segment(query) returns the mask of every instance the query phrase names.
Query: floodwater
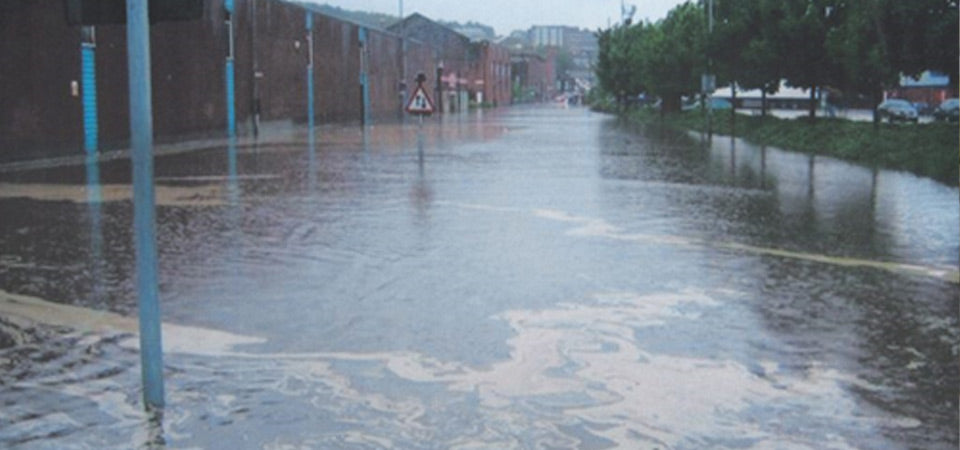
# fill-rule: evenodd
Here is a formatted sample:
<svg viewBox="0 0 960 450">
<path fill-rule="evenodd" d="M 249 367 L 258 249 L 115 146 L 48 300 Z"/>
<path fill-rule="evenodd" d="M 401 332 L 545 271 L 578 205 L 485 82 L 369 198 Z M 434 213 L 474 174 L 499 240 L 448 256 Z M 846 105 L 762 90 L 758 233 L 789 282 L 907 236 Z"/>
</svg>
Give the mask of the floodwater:
<svg viewBox="0 0 960 450">
<path fill-rule="evenodd" d="M 29 449 L 112 448 L 718 448 L 958 448 L 958 293 L 958 190 L 929 180 L 730 140 L 631 126 L 585 110 L 540 106 L 428 119 L 419 141 L 416 122 L 353 128 L 286 129 L 254 141 L 162 152 L 156 162 L 160 294 L 163 313 L 167 406 L 161 415 L 141 412 L 128 160 L 35 164 L 0 173 L 0 447 Z"/>
</svg>

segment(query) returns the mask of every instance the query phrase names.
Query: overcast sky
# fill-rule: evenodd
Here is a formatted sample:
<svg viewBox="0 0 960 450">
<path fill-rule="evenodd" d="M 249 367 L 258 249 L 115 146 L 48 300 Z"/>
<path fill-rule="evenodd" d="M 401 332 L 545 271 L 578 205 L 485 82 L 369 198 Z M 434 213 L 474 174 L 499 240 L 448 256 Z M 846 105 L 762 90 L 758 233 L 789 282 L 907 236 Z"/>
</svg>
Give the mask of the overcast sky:
<svg viewBox="0 0 960 450">
<path fill-rule="evenodd" d="M 534 25 L 568 25 L 591 29 L 606 28 L 609 21 L 619 21 L 621 0 L 403 0 L 404 15 L 418 12 L 430 18 L 462 22 L 477 21 L 494 27 L 498 35 L 506 35 L 517 29 L 525 30 Z M 398 16 L 400 0 L 309 0 L 318 3 L 325 3 L 347 9 L 379 12 Z M 648 19 L 653 21 L 663 18 L 670 9 L 684 1 L 681 0 L 624 0 L 627 5 L 633 4 L 637 6 L 636 19 Z"/>
</svg>

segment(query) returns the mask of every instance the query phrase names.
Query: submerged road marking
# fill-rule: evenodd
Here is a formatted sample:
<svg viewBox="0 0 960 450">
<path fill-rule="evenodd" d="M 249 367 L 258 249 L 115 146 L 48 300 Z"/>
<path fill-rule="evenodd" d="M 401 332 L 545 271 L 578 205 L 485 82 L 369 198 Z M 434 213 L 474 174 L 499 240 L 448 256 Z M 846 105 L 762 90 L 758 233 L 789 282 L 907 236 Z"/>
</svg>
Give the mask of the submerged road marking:
<svg viewBox="0 0 960 450">
<path fill-rule="evenodd" d="M 785 258 L 809 261 L 844 267 L 864 267 L 885 270 L 897 273 L 935 278 L 960 285 L 960 270 L 954 268 L 929 266 L 826 255 L 755 246 L 733 242 L 713 241 L 669 235 L 629 234 L 623 233 L 620 228 L 600 219 L 578 217 L 562 211 L 552 210 L 534 210 L 534 216 L 557 221 L 578 223 L 582 226 L 569 231 L 569 234 L 576 235 L 591 236 L 630 241 L 642 241 L 652 243 L 729 250 Z"/>
<path fill-rule="evenodd" d="M 45 325 L 66 327 L 82 332 L 109 333 L 113 332 L 128 333 L 135 337 L 139 331 L 137 319 L 106 311 L 100 311 L 71 305 L 56 303 L 41 299 L 0 290 L 0 314 L 14 316 Z M 238 335 L 223 331 L 163 323 L 162 330 L 164 352 L 206 355 L 217 355 L 226 353 L 238 345 L 258 344 L 266 342 L 266 339 Z M 138 339 L 132 338 L 125 343 L 130 347 L 135 348 L 139 345 Z"/>
<path fill-rule="evenodd" d="M 951 268 L 926 266 L 921 265 L 843 257 L 839 257 L 820 254 L 807 253 L 771 248 L 767 248 L 728 242 L 717 242 L 708 245 L 718 248 L 733 250 L 778 257 L 804 260 L 847 267 L 865 267 L 912 275 L 936 278 L 956 284 L 960 284 L 960 270 Z"/>
<path fill-rule="evenodd" d="M 826 255 L 755 246 L 733 242 L 712 241 L 673 235 L 662 235 L 631 233 L 624 233 L 621 228 L 600 219 L 576 216 L 564 211 L 549 209 L 533 209 L 532 214 L 536 217 L 555 221 L 580 224 L 567 232 L 571 235 L 602 237 L 618 240 L 656 244 L 717 249 L 816 262 L 824 264 L 847 267 L 863 267 L 884 270 L 896 273 L 934 278 L 960 285 L 960 269 L 951 267 L 942 267 Z M 530 212 L 517 208 L 492 205 L 466 204 L 447 202 L 447 205 L 467 210 L 525 214 Z"/>
<path fill-rule="evenodd" d="M 960 269 L 949 267 L 936 267 L 912 264 L 833 256 L 821 254 L 800 252 L 774 248 L 761 247 L 733 242 L 713 241 L 670 235 L 628 234 L 622 232 L 620 228 L 600 219 L 575 216 L 563 211 L 542 209 L 533 211 L 535 216 L 551 220 L 581 224 L 582 225 L 567 232 L 572 235 L 603 237 L 619 240 L 660 244 L 729 250 L 785 258 L 809 261 L 844 267 L 864 267 L 885 270 L 896 273 L 935 278 L 960 285 Z"/>
</svg>

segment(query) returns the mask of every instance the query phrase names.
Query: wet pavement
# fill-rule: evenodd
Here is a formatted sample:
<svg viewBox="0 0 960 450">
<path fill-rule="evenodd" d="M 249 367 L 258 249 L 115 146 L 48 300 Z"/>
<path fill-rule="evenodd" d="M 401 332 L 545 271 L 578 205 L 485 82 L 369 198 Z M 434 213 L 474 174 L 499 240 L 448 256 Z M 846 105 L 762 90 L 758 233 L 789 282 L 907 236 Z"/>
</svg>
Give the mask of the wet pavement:
<svg viewBox="0 0 960 450">
<path fill-rule="evenodd" d="M 168 406 L 161 416 L 142 413 L 135 318 L 129 162 L 121 158 L 37 164 L 0 172 L 0 447 L 11 448 L 623 448 L 953 448 L 958 447 L 959 190 L 924 179 L 740 142 L 634 126 L 586 110 L 545 107 L 507 109 L 428 120 L 419 152 L 416 124 L 320 128 L 312 141 L 304 128 L 283 129 L 257 142 L 215 143 L 164 153 L 156 159 L 158 236 Z"/>
</svg>

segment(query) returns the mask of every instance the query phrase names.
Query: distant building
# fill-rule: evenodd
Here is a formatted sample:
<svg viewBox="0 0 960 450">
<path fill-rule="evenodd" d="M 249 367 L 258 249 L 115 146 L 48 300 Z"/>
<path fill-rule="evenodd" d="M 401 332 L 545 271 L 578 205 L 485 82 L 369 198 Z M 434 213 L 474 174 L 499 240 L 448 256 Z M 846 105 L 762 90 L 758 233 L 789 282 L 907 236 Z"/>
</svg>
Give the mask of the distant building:
<svg viewBox="0 0 960 450">
<path fill-rule="evenodd" d="M 500 45 L 508 49 L 512 52 L 520 52 L 530 47 L 527 38 L 526 32 L 522 31 L 515 31 L 508 36 L 500 38 L 497 42 Z"/>
<path fill-rule="evenodd" d="M 544 55 L 531 52 L 514 53 L 511 55 L 513 82 L 515 89 L 514 102 L 520 103 L 549 101 L 556 95 L 556 82 L 557 78 L 555 66 L 555 50 L 550 50 Z"/>
<path fill-rule="evenodd" d="M 388 29 L 431 46 L 435 49 L 435 59 L 441 64 L 443 76 L 440 85 L 440 91 L 435 94 L 441 96 L 440 103 L 446 111 L 464 111 L 468 106 L 470 101 L 500 105 L 511 104 L 509 52 L 504 48 L 488 40 L 475 41 L 451 28 L 430 19 L 416 12 Z"/>
<path fill-rule="evenodd" d="M 469 22 L 466 24 L 454 24 L 449 27 L 457 32 L 466 36 L 473 41 L 481 41 L 486 40 L 491 41 L 495 41 L 496 37 L 493 28 L 485 25 Z"/>
<path fill-rule="evenodd" d="M 483 41 L 476 44 L 480 47 L 480 60 L 477 68 L 479 72 L 479 81 L 483 83 L 481 88 L 477 89 L 481 96 L 475 100 L 499 106 L 507 105 L 512 103 L 511 81 L 511 58 L 509 50 L 504 47 L 488 41 Z"/>
<path fill-rule="evenodd" d="M 567 26 L 533 26 L 526 33 L 529 46 L 534 49 L 544 47 L 553 47 L 561 49 L 570 55 L 572 66 L 566 68 L 566 73 L 558 74 L 561 78 L 579 80 L 579 84 L 591 85 L 595 83 L 595 74 L 593 69 L 599 52 L 599 47 L 596 35 L 588 30 Z"/>
<path fill-rule="evenodd" d="M 900 80 L 899 87 L 885 91 L 885 97 L 890 98 L 899 98 L 906 99 L 913 103 L 926 103 L 927 105 L 934 106 L 938 105 L 944 100 L 951 97 L 953 90 L 950 84 L 948 75 L 930 71 L 924 71 L 917 79 L 909 76 L 901 76 Z"/>
<path fill-rule="evenodd" d="M 790 87 L 782 80 L 776 93 L 766 95 L 767 109 L 802 110 L 809 108 L 810 102 L 810 93 L 809 89 Z M 731 101 L 739 109 L 754 109 L 758 110 L 762 108 L 763 94 L 759 89 L 744 90 L 738 88 L 735 93 L 730 86 L 720 87 L 711 95 L 712 97 Z M 815 101 L 819 104 L 821 96 L 817 96 Z"/>
<path fill-rule="evenodd" d="M 412 74 L 437 70 L 432 47 L 409 39 L 406 43 L 407 64 L 401 64 L 400 35 L 328 15 L 291 2 L 275 0 L 247 1 L 204 0 L 204 19 L 151 24 L 153 112 L 152 119 L 155 140 L 165 141 L 226 136 L 234 127 L 238 135 L 254 135 L 270 124 L 351 123 L 396 119 L 401 109 L 399 82 L 402 65 Z M 124 24 L 78 25 L 69 22 L 62 1 L 0 1 L 0 53 L 5 64 L 0 85 L 0 162 L 67 156 L 126 148 L 130 140 L 126 32 Z M 229 13 L 235 22 L 222 20 Z M 231 52 L 235 56 L 228 61 L 224 57 Z"/>
<path fill-rule="evenodd" d="M 425 43 L 434 49 L 434 57 L 442 68 L 443 78 L 441 85 L 441 91 L 434 94 L 443 98 L 438 101 L 446 112 L 465 111 L 469 100 L 469 91 L 471 84 L 468 75 L 478 57 L 476 51 L 469 38 L 418 13 L 415 13 L 390 26 L 388 30 Z M 434 74 L 426 74 L 432 79 Z"/>
<path fill-rule="evenodd" d="M 527 33 L 529 44 L 534 47 L 545 47 L 549 46 L 556 47 L 564 47 L 564 33 L 572 27 L 560 26 L 532 26 Z"/>
</svg>

